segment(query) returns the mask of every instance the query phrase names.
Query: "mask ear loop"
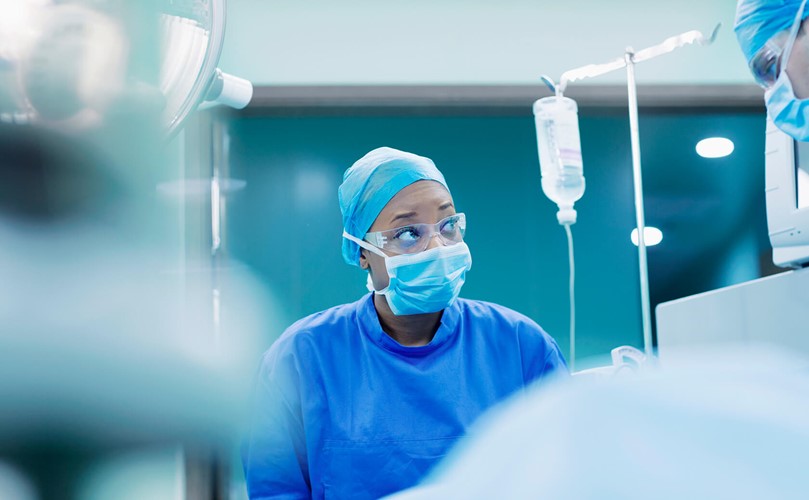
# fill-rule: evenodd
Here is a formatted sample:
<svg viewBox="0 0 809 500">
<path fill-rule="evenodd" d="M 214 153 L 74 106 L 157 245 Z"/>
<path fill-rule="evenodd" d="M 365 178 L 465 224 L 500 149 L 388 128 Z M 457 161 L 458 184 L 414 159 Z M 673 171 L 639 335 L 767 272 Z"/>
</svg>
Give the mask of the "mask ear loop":
<svg viewBox="0 0 809 500">
<path fill-rule="evenodd" d="M 344 231 L 342 235 L 345 238 L 355 243 L 362 248 L 363 248 L 384 258 L 390 257 L 373 245 L 357 238 Z"/>
<path fill-rule="evenodd" d="M 779 77 L 781 72 L 785 72 L 791 53 L 794 44 L 797 37 L 797 33 L 801 26 L 802 22 L 803 13 L 807 0 L 803 0 L 800 6 L 793 22 L 788 41 L 782 56 L 781 63 L 782 67 L 779 71 Z"/>
<path fill-rule="evenodd" d="M 387 267 L 387 259 L 390 257 L 373 245 L 357 238 L 343 230 L 342 236 L 352 242 L 365 249 L 382 257 L 385 261 L 386 269 Z M 373 283 L 371 277 L 371 270 L 369 267 L 366 287 L 369 291 L 384 295 L 388 291 L 389 286 L 381 290 L 377 290 L 373 287 Z"/>
</svg>

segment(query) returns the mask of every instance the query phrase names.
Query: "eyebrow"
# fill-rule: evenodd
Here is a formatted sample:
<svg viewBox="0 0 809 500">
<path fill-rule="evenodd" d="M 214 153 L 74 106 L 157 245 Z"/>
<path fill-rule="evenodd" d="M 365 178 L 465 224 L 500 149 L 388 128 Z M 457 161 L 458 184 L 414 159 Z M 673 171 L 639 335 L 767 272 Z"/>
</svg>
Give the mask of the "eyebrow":
<svg viewBox="0 0 809 500">
<path fill-rule="evenodd" d="M 391 224 L 398 220 L 405 219 L 409 219 L 417 215 L 417 211 L 411 211 L 407 212 L 397 213 L 390 221 Z M 443 211 L 453 207 L 454 205 L 452 201 L 448 201 L 439 206 L 439 210 Z"/>
<path fill-rule="evenodd" d="M 398 220 L 403 219 L 408 219 L 413 217 L 417 215 L 418 214 L 414 211 L 409 211 L 411 212 L 406 212 L 400 213 L 394 216 L 390 221 L 390 223 L 392 223 Z"/>
</svg>

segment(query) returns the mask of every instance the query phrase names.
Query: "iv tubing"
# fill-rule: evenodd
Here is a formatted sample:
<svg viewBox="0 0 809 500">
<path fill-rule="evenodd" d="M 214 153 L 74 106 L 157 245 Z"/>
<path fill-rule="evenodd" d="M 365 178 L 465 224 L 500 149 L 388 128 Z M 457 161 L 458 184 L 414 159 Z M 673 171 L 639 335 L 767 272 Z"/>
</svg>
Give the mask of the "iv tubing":
<svg viewBox="0 0 809 500">
<path fill-rule="evenodd" d="M 563 225 L 567 236 L 569 260 L 569 292 L 570 314 L 570 342 L 569 369 L 572 373 L 575 369 L 575 296 L 574 292 L 575 278 L 575 268 L 573 244 L 573 240 L 569 222 Z"/>
</svg>

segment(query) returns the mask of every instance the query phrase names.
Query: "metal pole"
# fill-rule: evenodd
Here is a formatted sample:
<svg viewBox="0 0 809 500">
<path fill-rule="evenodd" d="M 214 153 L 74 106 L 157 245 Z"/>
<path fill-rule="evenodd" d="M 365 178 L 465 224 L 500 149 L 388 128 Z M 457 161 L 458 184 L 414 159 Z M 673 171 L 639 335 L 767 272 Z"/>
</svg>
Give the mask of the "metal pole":
<svg viewBox="0 0 809 500">
<path fill-rule="evenodd" d="M 643 331 L 644 351 L 647 357 L 651 358 L 653 354 L 648 274 L 647 257 L 644 233 L 645 229 L 640 147 L 638 119 L 638 109 L 634 68 L 634 49 L 627 48 L 625 55 L 627 74 L 628 102 L 630 125 L 635 206 L 638 237 L 638 247 Z"/>
<path fill-rule="evenodd" d="M 221 312 L 220 279 L 219 274 L 222 260 L 221 249 L 222 238 L 221 231 L 221 175 L 220 171 L 224 156 L 223 147 L 223 125 L 218 118 L 213 117 L 211 127 L 211 134 L 212 152 L 211 159 L 212 165 L 211 188 L 211 266 L 212 303 L 214 340 L 218 346 L 221 340 Z"/>
</svg>

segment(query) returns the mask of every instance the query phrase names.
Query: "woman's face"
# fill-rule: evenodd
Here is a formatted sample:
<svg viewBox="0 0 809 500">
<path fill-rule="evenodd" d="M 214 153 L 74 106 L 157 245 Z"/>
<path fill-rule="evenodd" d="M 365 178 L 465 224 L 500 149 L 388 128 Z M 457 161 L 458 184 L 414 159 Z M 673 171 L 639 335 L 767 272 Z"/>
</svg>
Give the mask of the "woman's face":
<svg viewBox="0 0 809 500">
<path fill-rule="evenodd" d="M 390 200 L 377 217 L 368 232 L 374 232 L 398 228 L 409 224 L 422 223 L 434 224 L 447 217 L 456 213 L 452 199 L 446 188 L 438 182 L 429 180 L 422 180 L 409 185 L 401 190 Z M 360 267 L 364 269 L 370 269 L 374 288 L 378 290 L 382 289 L 388 285 L 389 279 L 384 259 L 380 256 L 366 250 L 362 248 L 360 259 Z M 430 249 L 443 244 L 438 238 L 434 237 L 426 249 Z M 389 255 L 396 255 L 389 252 L 384 252 Z"/>
</svg>

